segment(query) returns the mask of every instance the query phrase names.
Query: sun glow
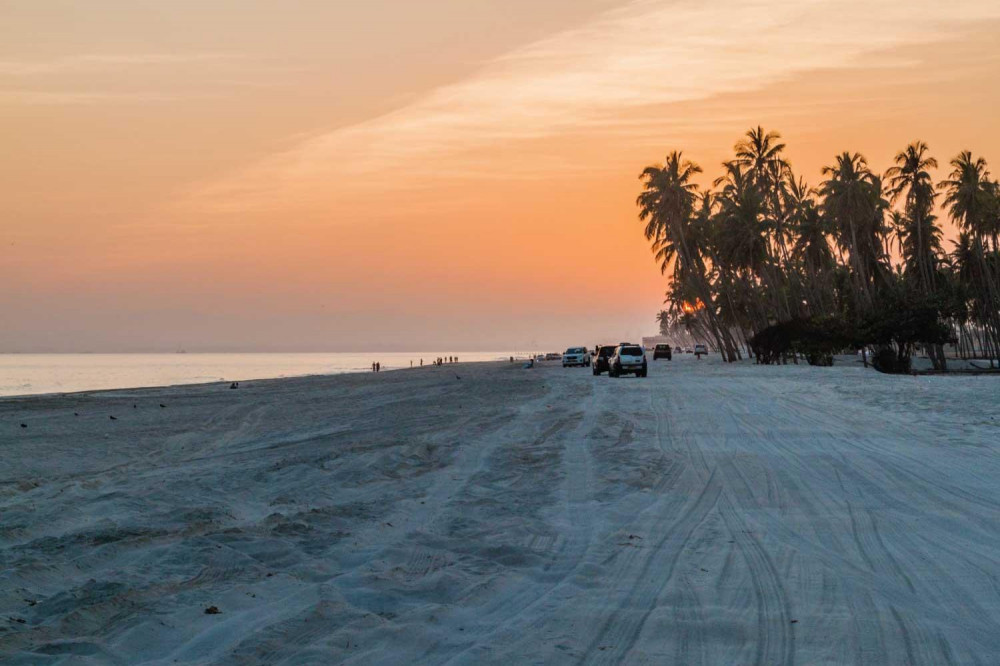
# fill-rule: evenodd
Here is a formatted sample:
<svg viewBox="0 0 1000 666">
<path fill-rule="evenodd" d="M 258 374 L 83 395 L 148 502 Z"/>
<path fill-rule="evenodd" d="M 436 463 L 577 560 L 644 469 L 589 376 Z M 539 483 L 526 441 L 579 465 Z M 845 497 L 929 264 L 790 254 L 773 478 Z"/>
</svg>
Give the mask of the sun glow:
<svg viewBox="0 0 1000 666">
<path fill-rule="evenodd" d="M 685 314 L 692 315 L 699 311 L 705 309 L 705 304 L 700 298 L 696 298 L 693 304 L 689 301 L 686 300 L 682 302 L 681 308 Z"/>
</svg>

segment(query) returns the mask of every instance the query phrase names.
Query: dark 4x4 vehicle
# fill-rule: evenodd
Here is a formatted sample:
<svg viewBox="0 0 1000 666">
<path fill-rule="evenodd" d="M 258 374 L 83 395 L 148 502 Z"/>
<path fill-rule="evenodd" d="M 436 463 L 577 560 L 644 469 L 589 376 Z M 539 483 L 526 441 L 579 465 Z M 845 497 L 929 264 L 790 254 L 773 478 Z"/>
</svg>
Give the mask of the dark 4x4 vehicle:
<svg viewBox="0 0 1000 666">
<path fill-rule="evenodd" d="M 595 376 L 605 372 L 609 371 L 609 360 L 615 354 L 616 346 L 600 346 L 592 358 L 592 371 Z"/>
<path fill-rule="evenodd" d="M 661 358 L 666 358 L 668 361 L 672 359 L 672 350 L 669 344 L 662 343 L 654 345 L 653 360 Z"/>
</svg>

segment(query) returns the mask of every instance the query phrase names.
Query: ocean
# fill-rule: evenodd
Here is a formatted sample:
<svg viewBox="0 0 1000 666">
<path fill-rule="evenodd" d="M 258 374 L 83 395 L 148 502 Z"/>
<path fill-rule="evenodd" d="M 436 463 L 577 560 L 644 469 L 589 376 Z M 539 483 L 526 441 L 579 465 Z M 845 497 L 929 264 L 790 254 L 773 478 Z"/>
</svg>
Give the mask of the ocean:
<svg viewBox="0 0 1000 666">
<path fill-rule="evenodd" d="M 385 370 L 407 368 L 423 359 L 425 364 L 438 357 L 458 356 L 460 362 L 477 362 L 507 359 L 511 356 L 524 357 L 528 352 L 481 351 L 477 352 L 390 352 L 354 353 L 168 353 L 146 354 L 0 354 L 0 396 L 11 396 L 188 384 L 370 371 L 372 362 L 378 361 Z"/>
</svg>

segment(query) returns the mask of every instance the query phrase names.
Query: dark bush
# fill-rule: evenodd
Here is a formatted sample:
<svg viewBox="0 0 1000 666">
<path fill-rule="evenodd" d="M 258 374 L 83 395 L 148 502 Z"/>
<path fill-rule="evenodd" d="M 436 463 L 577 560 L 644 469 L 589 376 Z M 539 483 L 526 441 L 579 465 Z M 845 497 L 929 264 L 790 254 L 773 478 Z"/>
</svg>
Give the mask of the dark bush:
<svg viewBox="0 0 1000 666">
<path fill-rule="evenodd" d="M 874 346 L 877 350 L 873 363 L 877 370 L 892 374 L 909 373 L 911 368 L 910 359 L 915 345 L 922 345 L 933 348 L 953 341 L 950 329 L 943 321 L 941 304 L 935 297 L 903 292 L 884 296 L 880 307 L 871 315 L 865 318 L 861 326 L 861 337 L 866 344 Z"/>
<path fill-rule="evenodd" d="M 900 358 L 895 350 L 890 347 L 881 347 L 872 355 L 872 363 L 876 370 L 884 373 L 893 374 L 905 374 L 910 372 L 910 357 Z"/>
<path fill-rule="evenodd" d="M 851 348 L 855 345 L 855 336 L 849 327 L 837 317 L 824 317 L 823 318 L 797 319 L 769 326 L 754 336 L 749 342 L 760 364 L 770 364 L 778 362 L 782 356 L 791 353 L 802 354 L 810 365 L 829 366 L 833 364 L 833 355 L 839 351 Z"/>
<path fill-rule="evenodd" d="M 915 345 L 924 345 L 931 351 L 953 340 L 951 330 L 943 321 L 947 314 L 946 304 L 940 298 L 899 289 L 885 291 L 879 295 L 878 302 L 869 314 L 856 323 L 852 315 L 844 315 L 794 319 L 769 326 L 751 337 L 750 344 L 760 364 L 778 363 L 785 355 L 794 353 L 803 355 L 811 365 L 828 366 L 833 364 L 833 355 L 839 352 L 866 347 L 876 348 L 872 361 L 877 370 L 888 373 L 909 373 L 911 368 L 910 358 Z"/>
</svg>

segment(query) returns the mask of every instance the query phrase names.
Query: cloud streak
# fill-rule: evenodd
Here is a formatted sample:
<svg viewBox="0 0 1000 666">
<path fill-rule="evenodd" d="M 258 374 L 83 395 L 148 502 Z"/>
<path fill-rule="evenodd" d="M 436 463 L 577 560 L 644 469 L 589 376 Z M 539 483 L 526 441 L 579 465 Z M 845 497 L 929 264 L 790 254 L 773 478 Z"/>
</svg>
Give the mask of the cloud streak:
<svg viewBox="0 0 1000 666">
<path fill-rule="evenodd" d="M 93 71 L 138 67 L 187 64 L 200 64 L 240 60 L 243 56 L 221 53 L 175 54 L 169 53 L 149 53 L 147 54 L 88 54 L 68 56 L 47 61 L 16 61 L 8 60 L 0 61 L 0 75 L 21 77 L 59 73 Z"/>
<path fill-rule="evenodd" d="M 553 35 L 500 57 L 466 80 L 435 89 L 396 112 L 312 137 L 286 151 L 198 192 L 199 201 L 221 209 L 281 206 L 327 196 L 332 183 L 384 187 L 386 176 L 399 183 L 401 173 L 409 173 L 411 181 L 470 170 L 475 174 L 489 169 L 489 150 L 498 146 L 576 132 L 636 133 L 635 116 L 668 104 L 756 89 L 811 70 L 867 66 L 866 56 L 885 49 L 949 38 L 976 21 L 1000 19 L 1000 4 L 993 0 L 965 0 L 949 3 L 927 0 L 716 0 L 712 2 L 637 0 L 599 16 L 585 25 Z"/>
<path fill-rule="evenodd" d="M 70 92 L 23 90 L 0 90 L 0 103 L 8 103 L 32 106 L 86 106 L 116 104 L 147 104 L 166 103 L 196 99 L 220 99 L 225 96 L 218 94 L 196 94 L 192 93 L 178 94 L 155 92 Z"/>
</svg>

